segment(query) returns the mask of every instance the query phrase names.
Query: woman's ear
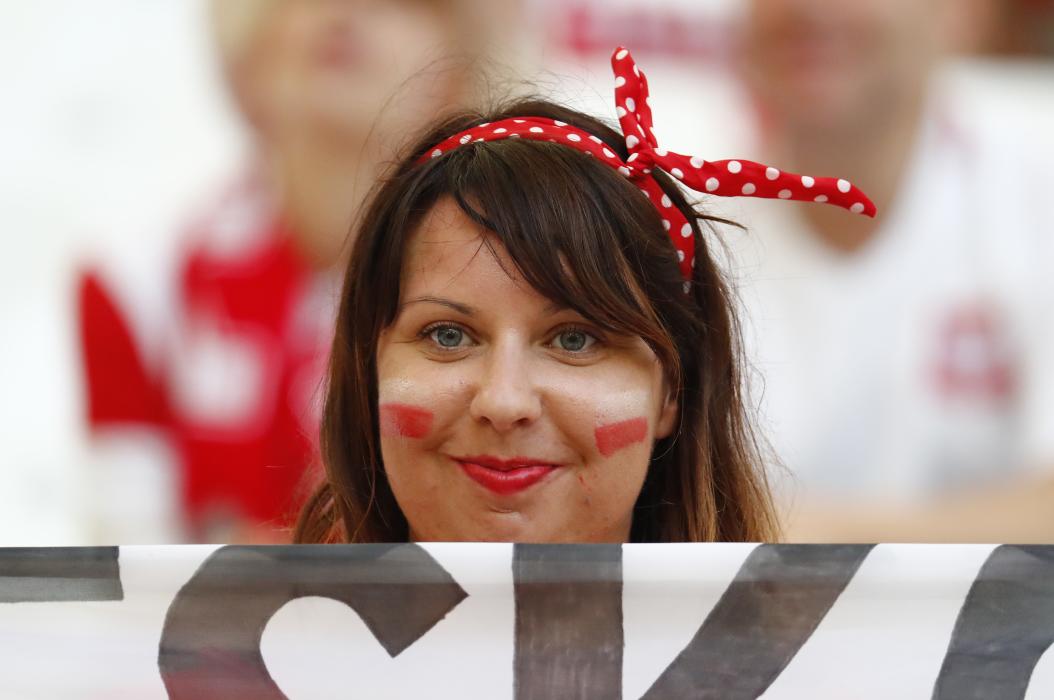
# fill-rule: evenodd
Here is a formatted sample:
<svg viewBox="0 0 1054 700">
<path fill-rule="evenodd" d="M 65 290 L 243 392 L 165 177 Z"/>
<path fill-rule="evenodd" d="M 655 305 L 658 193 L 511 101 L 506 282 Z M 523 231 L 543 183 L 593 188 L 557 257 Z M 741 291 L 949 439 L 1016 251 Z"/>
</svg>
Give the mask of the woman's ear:
<svg viewBox="0 0 1054 700">
<path fill-rule="evenodd" d="M 655 439 L 660 439 L 668 437 L 678 425 L 679 411 L 679 403 L 675 392 L 668 390 L 656 424 Z"/>
</svg>

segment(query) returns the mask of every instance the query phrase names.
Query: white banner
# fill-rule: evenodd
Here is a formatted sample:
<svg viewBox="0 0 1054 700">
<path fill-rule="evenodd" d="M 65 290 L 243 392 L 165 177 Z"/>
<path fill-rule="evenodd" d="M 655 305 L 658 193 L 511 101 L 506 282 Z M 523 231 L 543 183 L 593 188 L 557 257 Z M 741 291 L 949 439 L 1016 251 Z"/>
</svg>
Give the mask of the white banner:
<svg viewBox="0 0 1054 700">
<path fill-rule="evenodd" d="M 932 545 L 750 545 L 726 544 L 602 545 L 403 544 L 276 547 L 210 546 L 0 549 L 0 698 L 101 699 L 192 698 L 517 698 L 757 698 L 1052 698 L 1054 688 L 1054 546 Z"/>
</svg>

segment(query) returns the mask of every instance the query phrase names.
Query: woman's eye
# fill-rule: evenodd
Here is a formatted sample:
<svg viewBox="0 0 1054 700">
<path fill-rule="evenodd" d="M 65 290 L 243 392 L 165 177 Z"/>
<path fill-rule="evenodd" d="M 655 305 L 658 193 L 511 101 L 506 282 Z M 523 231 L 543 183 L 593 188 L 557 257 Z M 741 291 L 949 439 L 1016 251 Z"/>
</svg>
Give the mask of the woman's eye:
<svg viewBox="0 0 1054 700">
<path fill-rule="evenodd" d="M 465 332 L 456 326 L 439 326 L 431 330 L 428 334 L 432 341 L 438 345 L 445 348 L 456 348 L 462 345 L 465 338 Z"/>
<path fill-rule="evenodd" d="M 589 349 L 597 340 L 590 334 L 580 330 L 566 330 L 559 333 L 555 338 L 554 343 L 559 349 L 570 352 L 579 352 Z"/>
</svg>

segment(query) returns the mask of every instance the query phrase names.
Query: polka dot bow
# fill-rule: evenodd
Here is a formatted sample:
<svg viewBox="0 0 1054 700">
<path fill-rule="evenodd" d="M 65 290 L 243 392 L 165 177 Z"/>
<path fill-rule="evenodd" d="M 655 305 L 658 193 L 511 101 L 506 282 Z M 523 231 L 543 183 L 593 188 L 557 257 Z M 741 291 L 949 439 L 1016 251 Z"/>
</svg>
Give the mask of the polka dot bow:
<svg viewBox="0 0 1054 700">
<path fill-rule="evenodd" d="M 707 161 L 697 156 L 688 156 L 668 151 L 658 145 L 654 131 L 646 76 L 637 66 L 627 49 L 620 47 L 614 51 L 611 61 L 615 79 L 616 110 L 629 154 L 625 162 L 598 137 L 562 121 L 539 117 L 522 117 L 481 124 L 446 139 L 422 157 L 422 161 L 440 156 L 460 146 L 474 142 L 518 138 L 555 142 L 570 146 L 608 164 L 635 183 L 659 211 L 663 225 L 675 247 L 687 292 L 694 267 L 695 243 L 692 226 L 651 175 L 653 168 L 661 169 L 694 191 L 720 196 L 749 196 L 836 204 L 854 213 L 874 216 L 877 208 L 865 194 L 846 180 L 794 174 L 748 160 Z"/>
</svg>

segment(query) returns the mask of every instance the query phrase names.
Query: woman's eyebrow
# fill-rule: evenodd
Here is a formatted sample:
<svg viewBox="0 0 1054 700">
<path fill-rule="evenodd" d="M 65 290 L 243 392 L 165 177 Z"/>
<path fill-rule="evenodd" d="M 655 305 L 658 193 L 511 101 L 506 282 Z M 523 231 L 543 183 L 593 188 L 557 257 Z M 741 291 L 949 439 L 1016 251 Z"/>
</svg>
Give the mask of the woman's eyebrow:
<svg viewBox="0 0 1054 700">
<path fill-rule="evenodd" d="M 440 297 L 430 296 L 421 296 L 409 300 L 400 305 L 400 309 L 411 304 L 423 302 L 426 303 L 432 303 L 447 307 L 467 316 L 474 316 L 475 310 L 470 306 Z"/>
</svg>

